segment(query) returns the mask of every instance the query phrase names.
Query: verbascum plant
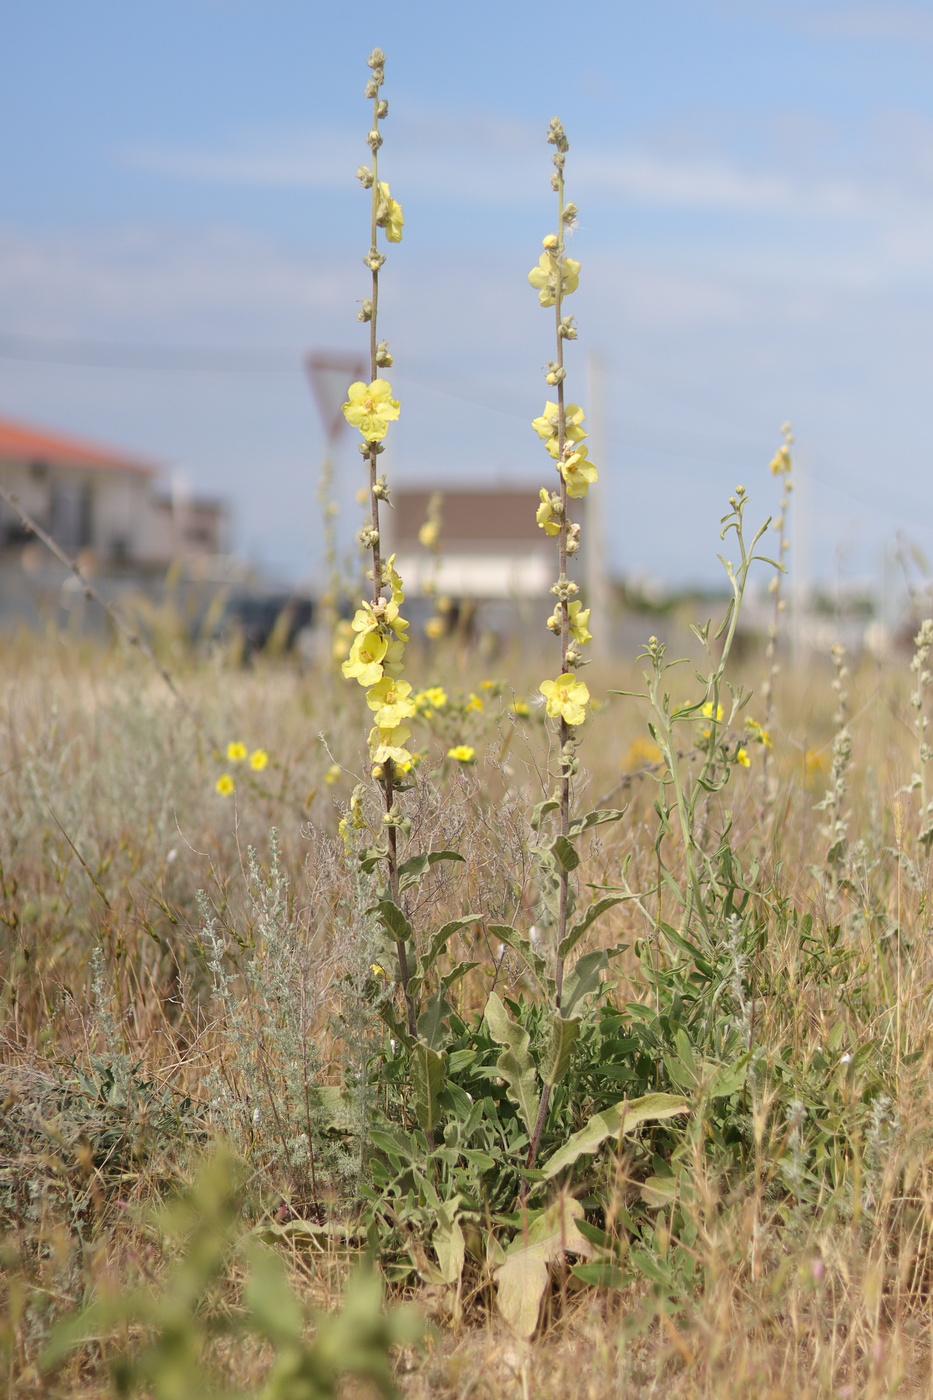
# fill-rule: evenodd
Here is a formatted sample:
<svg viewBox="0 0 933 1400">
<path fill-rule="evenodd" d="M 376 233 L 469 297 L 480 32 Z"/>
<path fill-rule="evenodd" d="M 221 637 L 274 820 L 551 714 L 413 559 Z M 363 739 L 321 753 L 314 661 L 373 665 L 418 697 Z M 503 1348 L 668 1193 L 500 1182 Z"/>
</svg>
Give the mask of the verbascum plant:
<svg viewBox="0 0 933 1400">
<path fill-rule="evenodd" d="M 380 524 L 380 504 L 390 498 L 386 477 L 378 473 L 378 459 L 384 449 L 388 426 L 399 418 L 400 406 L 389 383 L 378 372 L 393 365 L 387 342 L 378 340 L 380 272 L 387 258 L 379 247 L 380 231 L 388 243 L 401 242 L 404 222 L 402 209 L 379 174 L 379 151 L 384 141 L 379 126 L 388 114 L 388 103 L 381 95 L 385 70 L 385 54 L 377 47 L 367 60 L 371 73 L 364 95 L 372 101 L 372 123 L 367 138 L 373 165 L 360 167 L 357 173 L 363 188 L 370 192 L 370 247 L 363 260 L 371 273 L 371 294 L 362 303 L 358 318 L 369 325 L 370 383 L 351 383 L 343 410 L 346 421 L 361 432 L 360 451 L 368 466 L 370 513 L 358 536 L 361 547 L 371 555 L 372 601 L 363 600 L 351 623 L 355 636 L 342 667 L 343 675 L 363 685 L 374 720 L 368 739 L 373 776 L 381 788 L 384 801 L 385 852 L 390 899 L 398 902 L 398 829 L 405 823 L 396 799 L 411 765 L 411 753 L 405 746 L 412 733 L 405 722 L 416 714 L 411 684 L 403 679 L 404 655 L 409 623 L 400 613 L 404 598 L 402 581 L 394 567 L 394 556 L 383 559 Z M 410 1034 L 416 1033 L 414 1009 L 409 993 L 409 968 L 404 939 L 396 942 Z M 359 793 L 342 825 L 362 823 Z"/>
<path fill-rule="evenodd" d="M 794 439 L 790 423 L 786 421 L 782 426 L 783 443 L 770 462 L 770 472 L 780 479 L 782 491 L 778 516 L 772 526 L 778 535 L 777 568 L 769 584 L 769 592 L 773 599 L 773 614 L 768 630 L 765 657 L 767 672 L 762 689 L 763 720 L 761 724 L 750 722 L 756 736 L 763 744 L 761 775 L 762 804 L 759 816 L 763 818 L 765 809 L 771 805 L 773 794 L 770 771 L 770 732 L 773 721 L 775 684 L 779 673 L 777 650 L 781 616 L 786 610 L 786 600 L 782 595 L 782 581 L 789 544 L 788 533 L 788 518 L 793 488 L 793 459 L 792 450 Z"/>
</svg>

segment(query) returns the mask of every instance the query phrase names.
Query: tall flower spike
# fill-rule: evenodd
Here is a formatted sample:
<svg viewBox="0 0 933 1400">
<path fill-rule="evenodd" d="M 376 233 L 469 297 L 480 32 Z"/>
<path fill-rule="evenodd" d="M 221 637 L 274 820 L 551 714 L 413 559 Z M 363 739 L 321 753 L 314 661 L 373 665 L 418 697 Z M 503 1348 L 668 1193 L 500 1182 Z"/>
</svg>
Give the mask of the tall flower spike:
<svg viewBox="0 0 933 1400">
<path fill-rule="evenodd" d="M 560 643 L 560 675 L 544 680 L 539 687 L 548 717 L 556 723 L 560 754 L 555 819 L 562 841 L 571 843 L 571 783 L 577 768 L 574 737 L 587 718 L 590 701 L 589 689 L 574 673 L 584 663 L 582 648 L 590 641 L 589 612 L 574 595 L 580 590 L 567 575 L 568 561 L 579 548 L 580 527 L 569 515 L 569 502 L 586 496 L 598 473 L 588 458 L 583 408 L 565 400 L 564 343 L 576 338 L 576 326 L 563 309 L 564 298 L 577 291 L 581 264 L 566 254 L 565 238 L 576 219 L 576 206 L 564 202 L 564 171 L 569 144 L 562 123 L 555 117 L 549 125 L 547 140 L 554 147 L 552 185 L 558 197 L 556 231 L 546 234 L 538 263 L 528 274 L 528 282 L 537 293 L 540 306 L 554 309 L 555 357 L 547 363 L 545 379 L 556 400 L 548 399 L 540 416 L 532 420 L 532 427 L 542 441 L 558 475 L 557 490 L 541 489 L 536 514 L 536 524 L 557 541 L 559 577 L 550 590 L 558 602 L 546 625 Z M 568 869 L 558 861 L 557 951 L 565 945 L 571 896 Z M 527 1165 L 534 1163 L 548 1108 L 550 1089 L 545 1085 L 531 1137 Z M 560 1017 L 564 969 L 563 958 L 558 951 L 555 960 L 555 1012 Z"/>
<path fill-rule="evenodd" d="M 412 753 L 405 747 L 411 732 L 403 721 L 417 713 L 410 684 L 402 679 L 408 624 L 399 611 L 405 599 L 401 580 L 394 568 L 394 556 L 384 562 L 381 551 L 380 502 L 389 500 L 389 489 L 385 475 L 377 475 L 377 464 L 390 425 L 399 418 L 400 404 L 379 372 L 393 363 L 387 342 L 378 338 L 380 273 L 387 259 L 379 246 L 380 232 L 389 245 L 401 241 L 404 223 L 402 208 L 379 173 L 379 153 L 384 143 L 380 127 L 388 114 L 388 102 L 379 94 L 384 82 L 385 53 L 375 48 L 367 61 L 371 74 L 363 93 L 372 103 L 371 127 L 365 140 L 371 152 L 371 163 L 360 167 L 356 175 L 370 196 L 370 246 L 363 259 L 371 274 L 371 294 L 363 300 L 357 319 L 369 326 L 370 354 L 370 382 L 351 383 L 343 409 L 344 418 L 361 433 L 360 451 L 369 466 L 368 516 L 358 537 L 364 549 L 371 551 L 372 602 L 364 600 L 351 625 L 354 638 L 342 667 L 344 676 L 365 687 L 375 722 L 368 737 L 373 779 L 381 786 L 384 806 L 383 825 L 387 850 L 386 866 L 389 898 L 399 903 L 398 831 L 406 826 L 395 797 L 412 765 Z M 415 1007 L 409 991 L 409 963 L 404 941 L 398 941 L 396 948 L 410 1034 L 416 1035 Z M 350 828 L 358 823 L 346 817 L 341 830 L 347 840 Z"/>
</svg>

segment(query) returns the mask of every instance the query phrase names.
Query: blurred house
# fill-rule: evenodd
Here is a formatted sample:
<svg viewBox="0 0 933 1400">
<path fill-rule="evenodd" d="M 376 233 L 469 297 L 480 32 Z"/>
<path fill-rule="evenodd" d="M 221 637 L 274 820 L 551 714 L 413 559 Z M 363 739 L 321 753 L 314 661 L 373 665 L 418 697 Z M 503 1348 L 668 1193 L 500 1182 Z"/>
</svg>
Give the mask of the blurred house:
<svg viewBox="0 0 933 1400">
<path fill-rule="evenodd" d="M 390 497 L 394 509 L 383 513 L 384 554 L 396 552 L 398 568 L 410 598 L 435 593 L 461 600 L 518 601 L 545 596 L 555 574 L 555 553 L 552 542 L 537 524 L 535 514 L 540 499 L 534 487 L 489 487 L 433 490 L 429 489 L 396 488 Z M 435 499 L 440 515 L 437 553 L 419 538 Z"/>
<path fill-rule="evenodd" d="M 70 556 L 79 556 L 89 567 L 110 572 L 145 574 L 162 571 L 175 559 L 213 559 L 228 554 L 229 512 L 223 501 L 197 499 L 177 490 L 170 496 L 158 493 L 158 467 L 137 457 L 0 418 L 0 483 Z M 14 510 L 0 501 L 0 563 L 11 563 L 11 556 L 36 547 Z"/>
</svg>

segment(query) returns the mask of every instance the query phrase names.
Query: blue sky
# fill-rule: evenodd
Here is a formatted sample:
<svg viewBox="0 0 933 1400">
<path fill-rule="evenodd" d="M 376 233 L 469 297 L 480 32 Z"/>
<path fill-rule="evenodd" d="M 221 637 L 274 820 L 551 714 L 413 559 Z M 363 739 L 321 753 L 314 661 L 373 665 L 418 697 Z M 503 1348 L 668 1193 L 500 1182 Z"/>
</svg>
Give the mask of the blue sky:
<svg viewBox="0 0 933 1400">
<path fill-rule="evenodd" d="M 185 475 L 196 490 L 232 499 L 239 547 L 281 574 L 299 578 L 317 554 L 316 474 L 323 438 L 300 362 L 307 350 L 364 350 L 355 310 L 366 289 L 367 201 L 353 175 L 367 155 L 366 54 L 378 43 L 388 54 L 382 172 L 405 209 L 406 233 L 383 273 L 382 327 L 396 358 L 391 380 L 404 408 L 384 461 L 395 481 L 549 481 L 549 464 L 528 424 L 543 406 L 551 322 L 524 279 L 554 221 L 545 126 L 559 113 L 571 140 L 566 183 L 582 214 L 572 250 L 584 267 L 574 306 L 581 338 L 570 350 L 570 397 L 586 403 L 586 352 L 597 352 L 605 368 L 600 460 L 605 524 L 616 571 L 679 582 L 717 578 L 718 521 L 740 480 L 757 519 L 774 511 L 777 493 L 767 470 L 784 418 L 794 422 L 800 467 L 800 569 L 826 581 L 878 576 L 883 548 L 898 539 L 933 555 L 933 4 L 834 0 L 580 0 L 574 4 L 301 3 L 297 0 L 35 0 L 5 3 L 0 139 L 6 191 L 0 215 L 0 413 L 129 447 Z M 341 456 L 342 531 L 353 534 L 358 458 L 350 441 Z"/>
</svg>

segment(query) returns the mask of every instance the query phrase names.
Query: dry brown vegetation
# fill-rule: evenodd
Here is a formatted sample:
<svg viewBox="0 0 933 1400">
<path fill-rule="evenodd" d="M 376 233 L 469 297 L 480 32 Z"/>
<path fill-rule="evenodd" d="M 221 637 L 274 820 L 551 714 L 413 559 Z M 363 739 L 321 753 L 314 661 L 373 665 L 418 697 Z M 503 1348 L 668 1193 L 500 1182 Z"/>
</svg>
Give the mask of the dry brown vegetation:
<svg viewBox="0 0 933 1400">
<path fill-rule="evenodd" d="M 215 734 L 269 751 L 270 765 L 254 775 L 238 767 L 235 798 L 214 792 L 226 765 L 138 656 L 65 638 L 5 642 L 0 871 L 2 974 L 0 1172 L 3 1271 L 0 1336 L 6 1395 L 110 1395 L 112 1361 L 143 1343 L 139 1320 L 95 1336 L 49 1372 L 40 1363 L 54 1325 L 96 1297 L 161 1287 L 184 1252 L 151 1214 L 197 1177 L 200 1159 L 222 1138 L 240 1161 L 238 1229 L 271 1243 L 302 1303 L 333 1311 L 361 1246 L 359 1185 L 368 1178 L 367 1152 L 302 1106 L 302 1075 L 334 1087 L 380 1063 L 372 1091 L 389 1114 L 405 1119 L 377 1004 L 387 993 L 372 970 L 367 883 L 336 832 L 361 764 L 362 705 L 335 680 L 278 661 L 231 669 L 222 658 L 173 657 L 175 680 Z M 777 691 L 770 794 L 762 787 L 760 747 L 708 808 L 710 830 L 732 812 L 730 842 L 747 876 L 756 940 L 730 953 L 728 924 L 719 929 L 724 971 L 689 1035 L 698 1060 L 689 1120 L 604 1153 L 574 1188 L 614 1248 L 619 1270 L 599 1288 L 558 1262 L 534 1340 L 517 1340 L 497 1315 L 490 1263 L 467 1257 L 460 1289 L 440 1280 L 430 1234 L 383 1237 L 382 1265 L 393 1299 L 412 1298 L 436 1324 L 421 1345 L 395 1351 L 396 1383 L 406 1396 L 864 1396 L 933 1394 L 930 1299 L 933 1186 L 929 952 L 930 860 L 910 776 L 918 767 L 908 655 L 861 665 L 848 681 L 852 752 L 835 816 L 846 825 L 842 851 L 828 860 L 826 793 L 837 703 L 828 659 L 786 673 Z M 527 813 L 545 795 L 546 733 L 538 719 L 509 712 L 535 684 L 521 657 L 499 662 L 493 672 L 444 647 L 409 668 L 449 689 L 407 808 L 421 848 L 455 847 L 465 859 L 425 882 L 409 913 L 416 928 L 477 909 L 484 918 L 458 934 L 447 956 L 477 964 L 453 989 L 464 1022 L 481 1012 L 491 986 L 515 998 L 530 993 L 519 959 L 502 955 L 483 922 L 530 925 L 538 905 Z M 587 678 L 602 706 L 583 743 L 580 805 L 625 805 L 625 818 L 588 838 L 581 884 L 616 885 L 625 859 L 633 888 L 655 883 L 656 784 L 644 774 L 645 707 L 607 692 L 632 687 L 632 671 L 593 666 Z M 206 1286 L 201 1312 L 231 1325 L 196 1335 L 206 1373 L 242 1393 L 259 1393 L 274 1347 L 239 1326 L 248 1269 L 231 1244 Z M 603 1002 L 620 1009 L 660 997 L 645 969 L 673 970 L 679 959 L 657 930 L 677 912 L 666 892 L 615 908 L 592 931 L 587 947 L 629 945 L 613 966 Z M 708 1081 L 738 1024 L 753 1061 L 735 1091 L 716 1098 Z M 287 1117 L 307 1112 L 310 1161 L 295 1153 Z M 289 939 L 272 948 L 268 902 L 282 896 Z M 472 769 L 443 761 L 447 746 L 466 738 L 480 753 Z M 268 892 L 273 826 L 288 892 Z M 666 839 L 665 862 L 676 878 L 682 856 L 675 833 Z M 674 1039 L 658 1060 L 680 1090 Z M 764 665 L 750 650 L 745 681 L 754 688 Z M 461 706 L 471 689 L 484 698 L 483 712 Z M 674 1183 L 660 1199 L 650 1193 L 660 1173 Z M 219 967 L 229 977 L 227 1005 L 216 993 Z"/>
</svg>

